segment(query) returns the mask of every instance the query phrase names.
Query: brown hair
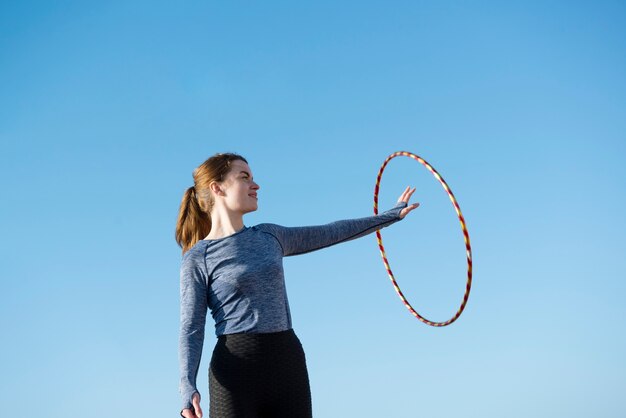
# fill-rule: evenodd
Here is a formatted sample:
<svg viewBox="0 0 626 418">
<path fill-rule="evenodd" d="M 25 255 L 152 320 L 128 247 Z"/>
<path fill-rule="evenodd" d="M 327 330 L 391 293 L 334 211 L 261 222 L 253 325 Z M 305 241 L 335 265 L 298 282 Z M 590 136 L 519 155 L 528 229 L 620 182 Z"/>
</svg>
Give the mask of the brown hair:
<svg viewBox="0 0 626 418">
<path fill-rule="evenodd" d="M 176 241 L 183 250 L 183 254 L 199 241 L 208 235 L 211 229 L 210 211 L 214 202 L 209 187 L 212 181 L 222 182 L 231 169 L 231 162 L 238 160 L 248 163 L 244 157 L 233 153 L 218 153 L 206 160 L 193 171 L 194 185 L 186 190 L 182 199 L 179 211 L 175 234 Z"/>
</svg>

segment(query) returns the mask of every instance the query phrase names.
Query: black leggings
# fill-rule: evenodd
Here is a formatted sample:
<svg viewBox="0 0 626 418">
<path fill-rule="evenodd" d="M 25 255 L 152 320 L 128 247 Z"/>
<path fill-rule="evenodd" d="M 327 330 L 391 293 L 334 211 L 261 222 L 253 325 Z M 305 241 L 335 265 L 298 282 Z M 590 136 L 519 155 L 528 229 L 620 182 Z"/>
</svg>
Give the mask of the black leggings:
<svg viewBox="0 0 626 418">
<path fill-rule="evenodd" d="M 210 418 L 311 418 L 312 414 L 310 389 L 304 351 L 298 338 L 292 330 L 281 332 L 257 334 L 233 334 L 220 336 L 214 349 L 209 372 Z"/>
</svg>

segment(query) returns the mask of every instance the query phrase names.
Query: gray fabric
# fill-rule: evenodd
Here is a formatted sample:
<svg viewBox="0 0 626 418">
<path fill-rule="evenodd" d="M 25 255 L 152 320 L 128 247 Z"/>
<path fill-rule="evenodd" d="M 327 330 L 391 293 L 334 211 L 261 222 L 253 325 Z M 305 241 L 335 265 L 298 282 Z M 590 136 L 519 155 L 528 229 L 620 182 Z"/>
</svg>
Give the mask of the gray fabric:
<svg viewBox="0 0 626 418">
<path fill-rule="evenodd" d="M 200 241 L 183 255 L 180 276 L 180 299 L 181 305 L 179 351 L 181 377 L 179 389 L 183 403 L 183 408 L 191 408 L 191 397 L 196 391 L 196 380 L 202 353 L 207 309 L 211 311 L 215 324 L 216 335 L 240 333 L 266 333 L 284 331 L 292 328 L 291 316 L 286 292 L 282 262 L 282 257 L 302 254 L 361 237 L 400 220 L 399 213 L 408 204 L 400 202 L 392 209 L 376 216 L 339 221 L 319 226 L 297 227 L 285 227 L 268 223 L 244 228 L 229 236 L 220 239 Z"/>
</svg>

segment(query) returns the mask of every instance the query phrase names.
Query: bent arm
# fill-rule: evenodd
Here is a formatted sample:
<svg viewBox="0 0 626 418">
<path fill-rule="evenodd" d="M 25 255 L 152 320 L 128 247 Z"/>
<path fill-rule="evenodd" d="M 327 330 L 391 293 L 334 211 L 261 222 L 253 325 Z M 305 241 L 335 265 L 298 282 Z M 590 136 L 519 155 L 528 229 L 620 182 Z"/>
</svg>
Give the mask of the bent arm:
<svg viewBox="0 0 626 418">
<path fill-rule="evenodd" d="M 404 202 L 399 202 L 395 207 L 378 215 L 355 219 L 341 220 L 324 225 L 300 227 L 285 227 L 273 224 L 264 225 L 276 238 L 282 246 L 284 256 L 298 255 L 314 251 L 364 236 L 382 228 L 390 225 L 400 220 L 400 211 L 408 205 Z"/>
<path fill-rule="evenodd" d="M 192 408 L 192 395 L 197 392 L 196 381 L 201 358 L 203 346 L 207 311 L 207 277 L 200 267 L 205 261 L 192 257 L 183 258 L 180 276 L 180 327 L 179 348 L 180 380 L 179 391 L 182 398 L 182 409 Z"/>
</svg>

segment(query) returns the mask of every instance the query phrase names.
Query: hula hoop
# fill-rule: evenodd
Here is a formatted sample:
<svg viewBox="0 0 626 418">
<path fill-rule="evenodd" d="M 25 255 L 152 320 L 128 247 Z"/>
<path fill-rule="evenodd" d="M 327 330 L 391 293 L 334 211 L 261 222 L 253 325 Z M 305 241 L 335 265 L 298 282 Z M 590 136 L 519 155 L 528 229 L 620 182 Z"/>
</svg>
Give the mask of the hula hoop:
<svg viewBox="0 0 626 418">
<path fill-rule="evenodd" d="M 435 327 L 442 327 L 450 324 L 457 320 L 463 311 L 467 303 L 470 292 L 472 280 L 472 261 L 470 241 L 464 218 L 460 208 L 452 192 L 446 182 L 434 168 L 422 158 L 412 153 L 404 151 L 398 151 L 390 155 L 384 162 L 381 167 L 377 177 L 374 194 L 374 214 L 378 215 L 378 198 L 380 182 L 385 168 L 391 159 L 400 156 L 404 156 L 412 158 L 426 167 L 435 177 L 441 184 L 447 193 L 455 209 L 459 219 L 464 237 L 466 249 L 467 261 L 467 283 L 465 293 L 460 307 L 454 316 L 450 319 L 444 322 L 434 322 L 427 319 L 420 315 L 411 305 L 405 297 L 399 287 L 390 268 L 382 241 L 380 230 L 376 231 L 377 239 L 383 262 L 393 286 L 401 300 L 410 312 L 419 320 L 428 325 Z"/>
</svg>

